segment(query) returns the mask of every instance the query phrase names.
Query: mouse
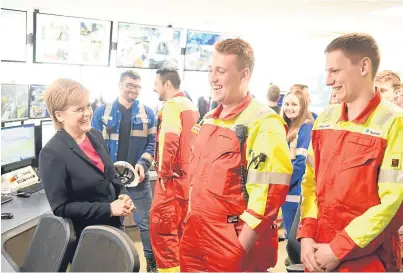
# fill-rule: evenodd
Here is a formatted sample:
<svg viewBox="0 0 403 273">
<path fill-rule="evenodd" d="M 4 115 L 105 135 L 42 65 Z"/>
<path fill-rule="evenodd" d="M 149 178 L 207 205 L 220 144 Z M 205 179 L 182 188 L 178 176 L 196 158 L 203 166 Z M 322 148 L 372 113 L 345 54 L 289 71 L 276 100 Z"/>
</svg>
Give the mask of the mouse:
<svg viewBox="0 0 403 273">
<path fill-rule="evenodd" d="M 27 192 L 19 192 L 21 193 L 17 193 L 16 196 L 18 197 L 27 198 L 31 196 L 31 194 Z"/>
<path fill-rule="evenodd" d="M 13 218 L 13 214 L 11 213 L 1 213 L 1 219 L 12 219 Z"/>
</svg>

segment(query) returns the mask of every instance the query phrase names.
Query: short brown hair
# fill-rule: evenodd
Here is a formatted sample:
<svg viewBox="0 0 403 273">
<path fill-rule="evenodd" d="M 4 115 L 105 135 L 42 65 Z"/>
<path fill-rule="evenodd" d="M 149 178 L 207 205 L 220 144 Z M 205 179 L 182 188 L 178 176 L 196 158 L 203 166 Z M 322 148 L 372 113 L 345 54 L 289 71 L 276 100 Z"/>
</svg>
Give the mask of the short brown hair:
<svg viewBox="0 0 403 273">
<path fill-rule="evenodd" d="M 85 93 L 89 93 L 89 91 L 80 83 L 70 79 L 61 78 L 56 80 L 51 84 L 47 88 L 44 95 L 44 100 L 50 116 L 53 121 L 55 129 L 59 130 L 63 128 L 63 124 L 56 118 L 55 113 L 57 111 L 62 111 L 66 109 L 70 103 L 76 100 L 81 97 Z"/>
<path fill-rule="evenodd" d="M 254 52 L 250 44 L 244 40 L 238 38 L 236 39 L 227 39 L 219 42 L 215 44 L 215 48 L 216 52 L 229 55 L 236 55 L 239 61 L 240 69 L 249 68 L 252 74 L 254 68 L 255 60 Z"/>
<path fill-rule="evenodd" d="M 391 83 L 393 88 L 395 91 L 399 89 L 400 88 L 401 80 L 399 76 L 397 74 L 390 70 L 385 70 L 378 73 L 377 74 L 375 78 L 375 82 L 386 83 L 384 82 L 389 82 Z"/>
<path fill-rule="evenodd" d="M 273 102 L 277 102 L 279 100 L 280 96 L 280 88 L 276 85 L 271 85 L 268 90 L 267 95 L 268 99 Z"/>
<path fill-rule="evenodd" d="M 373 37 L 367 34 L 361 33 L 350 33 L 341 36 L 333 40 L 325 49 L 325 53 L 327 53 L 338 50 L 342 50 L 347 57 L 353 62 L 351 63 L 356 63 L 360 60 L 366 57 L 370 59 L 372 64 L 372 78 L 374 78 L 378 70 L 380 61 L 380 55 L 379 48 L 377 43 Z"/>
<path fill-rule="evenodd" d="M 157 70 L 156 74 L 160 76 L 162 84 L 166 84 L 164 83 L 169 80 L 174 88 L 177 89 L 181 88 L 180 87 L 181 81 L 178 71 L 175 69 L 163 68 L 165 69 L 161 69 Z"/>
<path fill-rule="evenodd" d="M 141 80 L 141 78 L 139 74 L 135 71 L 131 70 L 128 70 L 122 73 L 121 74 L 120 78 L 120 82 L 123 82 L 124 81 L 126 77 L 130 78 L 134 80 Z"/>
</svg>

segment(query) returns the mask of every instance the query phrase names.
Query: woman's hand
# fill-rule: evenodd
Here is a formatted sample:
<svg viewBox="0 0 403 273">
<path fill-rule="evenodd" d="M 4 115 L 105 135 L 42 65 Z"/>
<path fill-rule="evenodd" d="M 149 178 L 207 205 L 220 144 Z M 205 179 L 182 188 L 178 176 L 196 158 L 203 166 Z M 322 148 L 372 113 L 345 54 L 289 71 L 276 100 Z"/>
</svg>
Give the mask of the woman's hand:
<svg viewBox="0 0 403 273">
<path fill-rule="evenodd" d="M 129 208 L 131 212 L 132 212 L 137 209 L 135 208 L 137 207 L 135 207 L 133 202 L 131 198 L 126 194 L 121 194 L 123 195 L 119 195 L 118 199 L 119 199 L 125 202 L 125 204 L 129 205 Z"/>
<path fill-rule="evenodd" d="M 120 199 L 119 199 L 117 200 L 116 200 L 110 204 L 111 212 L 112 216 L 123 216 L 125 217 L 130 215 L 135 208 L 130 198 L 131 205 L 127 200 L 126 202 Z"/>
</svg>

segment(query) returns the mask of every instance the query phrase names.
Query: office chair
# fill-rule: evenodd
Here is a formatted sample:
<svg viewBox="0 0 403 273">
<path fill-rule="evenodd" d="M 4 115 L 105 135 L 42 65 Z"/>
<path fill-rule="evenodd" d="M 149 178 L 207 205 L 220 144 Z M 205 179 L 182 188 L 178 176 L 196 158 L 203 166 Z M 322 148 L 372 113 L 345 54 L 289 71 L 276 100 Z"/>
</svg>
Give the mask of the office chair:
<svg viewBox="0 0 403 273">
<path fill-rule="evenodd" d="M 22 272 L 65 272 L 68 264 L 74 253 L 74 249 L 76 241 L 76 237 L 73 225 L 70 220 L 54 216 L 52 212 L 47 212 L 42 215 L 36 229 L 30 246 L 25 257 L 23 265 L 21 269 Z"/>
<path fill-rule="evenodd" d="M 127 234 L 117 228 L 106 226 L 89 226 L 83 230 L 76 249 L 73 260 L 70 267 L 70 272 L 139 272 L 140 266 L 139 257 L 133 242 Z"/>
</svg>

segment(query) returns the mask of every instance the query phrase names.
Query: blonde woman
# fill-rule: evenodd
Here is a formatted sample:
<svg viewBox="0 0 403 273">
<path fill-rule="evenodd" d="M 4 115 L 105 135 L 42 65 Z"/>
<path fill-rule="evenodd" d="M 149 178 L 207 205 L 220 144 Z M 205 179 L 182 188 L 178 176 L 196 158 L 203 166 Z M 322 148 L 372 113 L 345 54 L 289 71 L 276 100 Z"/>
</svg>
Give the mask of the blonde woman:
<svg viewBox="0 0 403 273">
<path fill-rule="evenodd" d="M 285 227 L 287 240 L 299 203 L 301 192 L 301 184 L 305 171 L 305 163 L 309 144 L 311 137 L 311 132 L 313 125 L 314 119 L 312 115 L 308 110 L 308 105 L 307 98 L 303 90 L 295 88 L 284 96 L 282 115 L 288 126 L 287 141 L 289 145 L 291 153 L 291 158 L 293 166 L 293 173 L 291 178 L 290 189 L 285 202 L 282 207 L 284 227 Z"/>
<path fill-rule="evenodd" d="M 40 171 L 40 177 L 43 183 L 46 195 L 53 212 L 57 216 L 71 219 L 78 238 L 84 228 L 90 225 L 107 225 L 119 228 L 122 224 L 122 216 L 128 216 L 135 208 L 124 186 L 114 181 L 114 165 L 108 154 L 101 132 L 91 128 L 92 109 L 89 100 L 89 91 L 78 82 L 67 79 L 58 79 L 47 88 L 44 99 L 49 113 L 54 123 L 57 132 L 42 150 L 39 157 Z"/>
</svg>

